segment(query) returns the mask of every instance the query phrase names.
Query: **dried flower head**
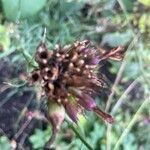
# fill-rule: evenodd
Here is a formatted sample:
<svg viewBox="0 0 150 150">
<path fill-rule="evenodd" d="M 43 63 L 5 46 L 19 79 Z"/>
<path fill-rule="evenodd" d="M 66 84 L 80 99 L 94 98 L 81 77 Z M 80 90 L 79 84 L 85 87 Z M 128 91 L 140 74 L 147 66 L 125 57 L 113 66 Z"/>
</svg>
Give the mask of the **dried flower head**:
<svg viewBox="0 0 150 150">
<path fill-rule="evenodd" d="M 96 104 L 94 100 L 94 96 L 99 90 L 104 88 L 106 84 L 102 77 L 97 75 L 96 70 L 100 61 L 108 59 L 112 59 L 119 60 L 123 58 L 124 52 L 121 46 L 108 52 L 104 52 L 102 53 L 98 50 L 92 47 L 91 46 L 89 40 L 85 40 L 80 42 L 78 41 L 71 45 L 67 45 L 62 48 L 58 44 L 53 51 L 48 50 L 45 44 L 41 43 L 38 47 L 35 55 L 35 59 L 39 66 L 39 68 L 33 71 L 30 76 L 32 82 L 40 82 L 40 84 L 43 88 L 48 98 L 48 103 L 57 103 L 57 105 L 63 107 L 66 112 L 73 122 L 78 122 L 78 113 L 83 111 L 84 109 L 90 111 L 94 112 L 104 120 L 110 123 L 114 123 L 114 119 L 111 116 L 100 109 Z M 59 124 L 59 119 L 50 119 L 56 121 L 53 121 L 55 125 Z M 55 118 L 59 117 L 54 114 Z M 62 123 L 62 117 L 61 118 Z"/>
</svg>

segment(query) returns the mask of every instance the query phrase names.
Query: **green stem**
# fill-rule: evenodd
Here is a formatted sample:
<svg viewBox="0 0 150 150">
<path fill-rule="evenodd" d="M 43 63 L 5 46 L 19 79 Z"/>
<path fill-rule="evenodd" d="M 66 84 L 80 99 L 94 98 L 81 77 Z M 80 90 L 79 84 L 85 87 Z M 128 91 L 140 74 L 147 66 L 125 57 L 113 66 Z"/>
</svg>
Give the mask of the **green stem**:
<svg viewBox="0 0 150 150">
<path fill-rule="evenodd" d="M 19 84 L 12 83 L 6 82 L 2 82 L 5 84 L 10 86 L 11 87 L 20 88 L 26 85 L 28 83 L 26 82 Z"/>
<path fill-rule="evenodd" d="M 118 150 L 120 145 L 125 137 L 129 132 L 138 119 L 139 116 L 142 111 L 145 107 L 146 106 L 147 106 L 150 101 L 150 99 L 148 98 L 147 98 L 140 107 L 135 114 L 133 118 L 130 122 L 127 127 L 122 134 L 116 144 L 114 148 L 114 150 Z"/>
<path fill-rule="evenodd" d="M 27 58 L 27 57 L 23 51 L 22 53 L 25 59 L 29 66 L 33 67 L 33 68 L 37 69 L 37 67 L 34 63 L 34 60 L 32 59 Z"/>
<path fill-rule="evenodd" d="M 19 49 L 20 52 L 23 56 L 28 65 L 29 66 L 34 68 L 37 69 L 38 67 L 37 63 L 36 63 L 31 55 L 23 50 L 24 49 Z"/>
<path fill-rule="evenodd" d="M 69 124 L 70 128 L 73 130 L 76 135 L 83 143 L 89 150 L 93 150 L 93 149 L 85 139 L 77 130 L 73 125 L 72 126 L 69 120 L 68 122 L 67 118 L 65 121 Z"/>
</svg>

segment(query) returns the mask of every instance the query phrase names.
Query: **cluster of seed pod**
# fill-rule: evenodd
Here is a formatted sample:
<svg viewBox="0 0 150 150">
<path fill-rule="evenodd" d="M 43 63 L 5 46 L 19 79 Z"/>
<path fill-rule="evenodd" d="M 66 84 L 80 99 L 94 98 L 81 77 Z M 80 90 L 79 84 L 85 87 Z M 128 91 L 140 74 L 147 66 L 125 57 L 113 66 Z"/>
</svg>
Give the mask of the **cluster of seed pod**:
<svg viewBox="0 0 150 150">
<path fill-rule="evenodd" d="M 113 118 L 108 114 L 102 111 L 95 103 L 93 93 L 97 92 L 105 86 L 105 81 L 99 76 L 95 72 L 98 67 L 100 62 L 109 58 L 119 60 L 123 58 L 124 51 L 121 46 L 108 52 L 101 52 L 95 48 L 91 47 L 89 40 L 85 40 L 80 42 L 78 41 L 71 45 L 67 45 L 62 48 L 61 46 L 57 45 L 54 51 L 48 50 L 45 44 L 41 43 L 38 47 L 35 55 L 35 59 L 39 66 L 39 68 L 30 73 L 30 77 L 32 82 L 39 82 L 43 88 L 48 99 L 49 107 L 53 102 L 59 106 L 63 107 L 66 112 L 73 122 L 77 122 L 78 118 L 78 113 L 83 111 L 84 109 L 89 111 L 93 111 L 104 120 L 110 123 L 114 122 Z M 55 115 L 49 119 L 52 121 L 53 126 L 57 126 L 59 123 L 59 116 Z M 61 123 L 63 120 L 61 117 Z"/>
<path fill-rule="evenodd" d="M 97 77 L 95 71 L 98 66 L 99 62 L 105 59 L 110 58 L 120 60 L 123 56 L 123 48 L 119 47 L 108 52 L 106 52 L 100 55 L 100 52 L 95 49 L 90 47 L 90 42 L 87 40 L 79 42 L 79 40 L 72 45 L 67 45 L 62 48 L 59 45 L 54 51 L 49 51 L 44 43 L 41 43 L 38 47 L 35 55 L 35 59 L 39 65 L 39 69 L 34 70 L 31 75 L 32 82 L 40 82 L 41 86 L 43 87 L 45 92 L 48 97 L 49 101 L 54 101 L 59 104 L 63 105 L 66 111 L 73 121 L 77 122 L 77 114 L 78 108 L 82 107 L 88 110 L 96 110 L 97 112 L 97 107 L 92 97 L 92 94 L 99 89 L 104 87 L 105 83 L 100 77 Z M 102 116 L 102 118 L 108 121 L 108 122 L 112 122 L 112 119 L 108 119 Z M 74 98 L 76 100 L 70 100 Z M 75 110 L 73 112 L 69 110 Z"/>
</svg>

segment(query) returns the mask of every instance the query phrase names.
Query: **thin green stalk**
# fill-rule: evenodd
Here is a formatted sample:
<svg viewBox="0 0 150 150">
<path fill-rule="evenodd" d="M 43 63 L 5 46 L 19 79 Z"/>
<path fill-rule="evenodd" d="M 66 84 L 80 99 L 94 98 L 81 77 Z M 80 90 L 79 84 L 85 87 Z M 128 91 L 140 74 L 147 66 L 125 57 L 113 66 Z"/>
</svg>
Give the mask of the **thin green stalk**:
<svg viewBox="0 0 150 150">
<path fill-rule="evenodd" d="M 147 106 L 150 101 L 150 98 L 147 98 L 140 107 L 137 111 L 132 119 L 125 130 L 124 131 L 117 142 L 114 148 L 114 150 L 118 150 L 120 145 L 125 137 L 129 132 L 138 119 L 139 116 L 142 111 L 145 107 L 146 106 Z"/>
<path fill-rule="evenodd" d="M 123 2 L 123 0 L 117 0 L 117 1 L 119 4 L 121 8 L 122 9 L 128 23 L 129 28 L 133 31 L 134 31 L 130 21 L 128 17 L 128 13 L 125 6 Z M 133 38 L 135 35 L 135 33 L 133 33 Z"/>
<path fill-rule="evenodd" d="M 76 135 L 82 142 L 89 150 L 93 150 L 93 149 L 85 139 L 77 130 L 70 122 L 70 120 L 69 122 L 66 118 L 66 121 L 69 125 L 72 130 L 73 130 Z"/>
<path fill-rule="evenodd" d="M 28 64 L 28 66 L 30 66 L 36 69 L 37 67 L 37 65 L 33 58 L 34 57 L 32 57 L 26 52 L 22 50 L 20 50 L 23 56 Z"/>
<path fill-rule="evenodd" d="M 23 87 L 28 83 L 26 82 L 18 84 L 6 82 L 2 82 L 5 84 L 11 87 L 19 88 Z"/>
</svg>

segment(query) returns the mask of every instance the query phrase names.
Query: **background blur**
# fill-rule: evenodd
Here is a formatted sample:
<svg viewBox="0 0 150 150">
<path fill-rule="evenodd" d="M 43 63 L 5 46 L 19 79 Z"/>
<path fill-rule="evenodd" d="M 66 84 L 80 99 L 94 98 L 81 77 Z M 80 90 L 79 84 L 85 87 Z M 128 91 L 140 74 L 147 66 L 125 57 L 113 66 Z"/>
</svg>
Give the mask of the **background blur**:
<svg viewBox="0 0 150 150">
<path fill-rule="evenodd" d="M 95 46 L 109 50 L 120 45 L 124 46 L 127 51 L 123 62 L 109 62 L 102 66 L 102 71 L 108 79 L 112 93 L 109 95 L 104 94 L 101 98 L 97 98 L 97 102 L 101 108 L 112 114 L 116 121 L 114 125 L 109 125 L 99 119 L 95 114 L 88 112 L 86 119 L 81 119 L 79 125 L 75 127 L 94 150 L 149 150 L 150 148 L 150 58 L 150 0 L 59 0 L 0 0 L 0 150 L 9 150 L 17 144 L 19 150 L 26 149 L 24 150 L 33 149 L 42 150 L 45 143 L 49 138 L 51 134 L 51 126 L 38 118 L 38 112 L 36 118 L 31 119 L 25 115 L 29 111 L 34 111 L 43 112 L 44 108 L 42 103 L 35 91 L 34 87 L 29 87 L 24 84 L 24 80 L 25 76 L 32 68 L 34 54 L 38 45 L 43 38 L 43 32 L 46 27 L 46 37 L 45 41 L 50 49 L 54 48 L 55 44 L 59 43 L 63 45 L 79 40 L 88 39 L 92 41 Z M 56 150 L 86 150 L 87 148 L 74 133 L 65 121 L 55 143 Z"/>
</svg>

